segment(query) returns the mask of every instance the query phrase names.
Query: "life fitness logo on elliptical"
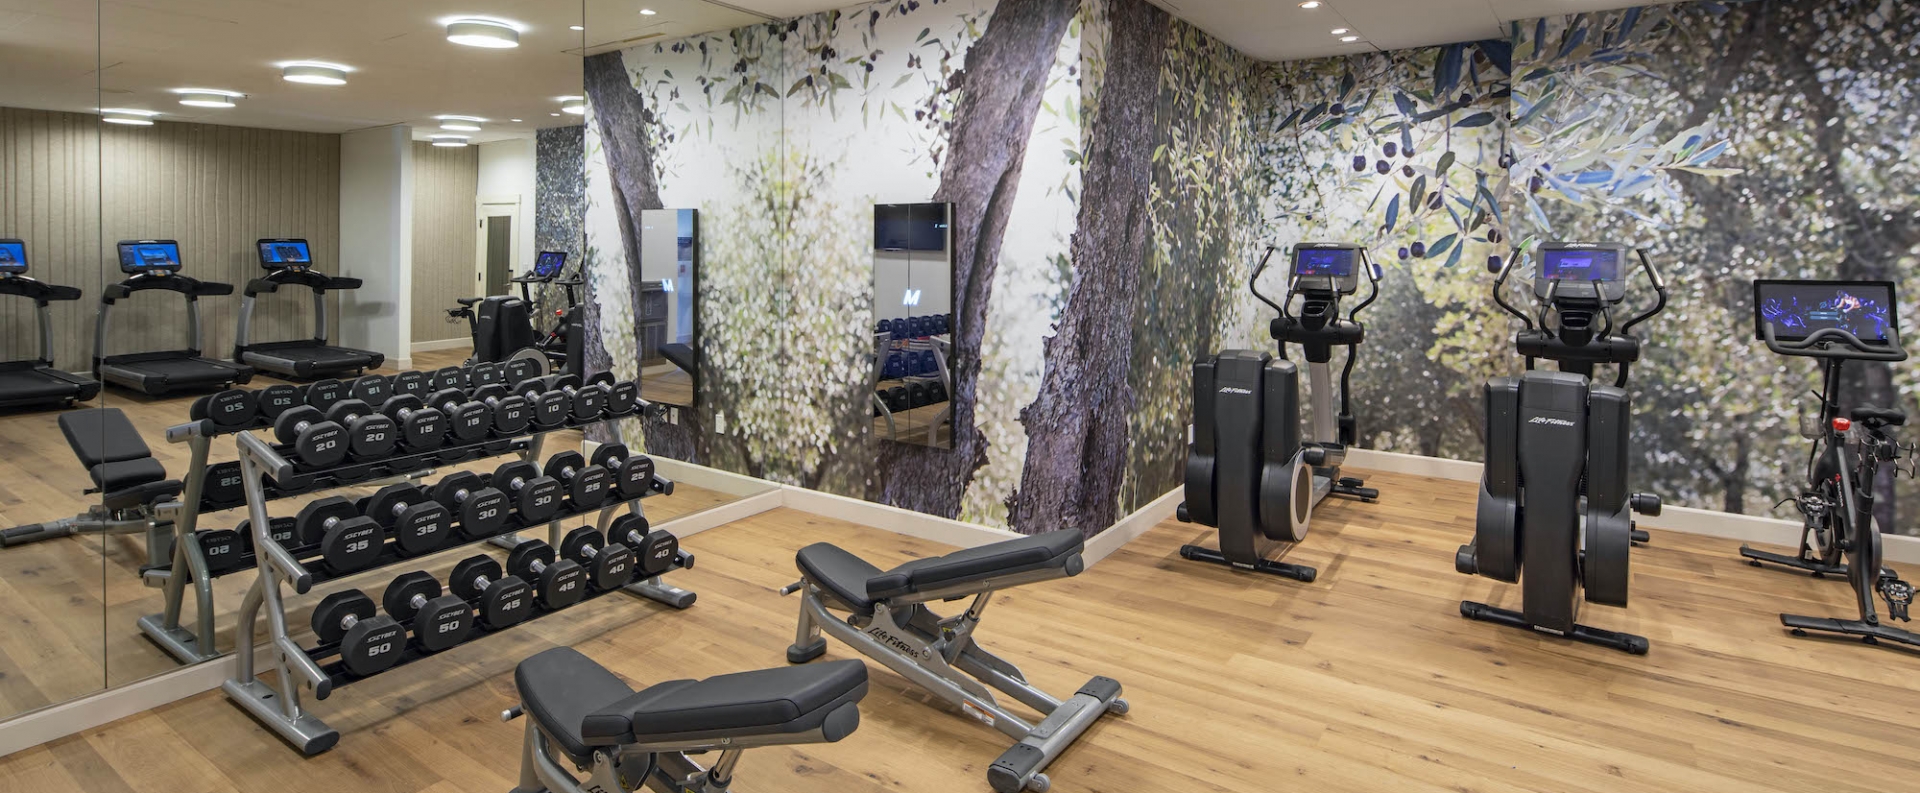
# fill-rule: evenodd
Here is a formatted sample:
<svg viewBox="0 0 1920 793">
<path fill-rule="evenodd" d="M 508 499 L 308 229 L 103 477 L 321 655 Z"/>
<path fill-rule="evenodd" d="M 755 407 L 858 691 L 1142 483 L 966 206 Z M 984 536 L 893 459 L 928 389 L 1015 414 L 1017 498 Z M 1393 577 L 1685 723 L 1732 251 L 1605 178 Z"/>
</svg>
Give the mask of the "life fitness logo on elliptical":
<svg viewBox="0 0 1920 793">
<path fill-rule="evenodd" d="M 1566 427 L 1572 427 L 1576 426 L 1575 422 L 1569 420 L 1549 417 L 1545 416 L 1536 416 L 1530 420 L 1530 424 L 1542 424 Z"/>
<path fill-rule="evenodd" d="M 1249 395 L 1254 394 L 1252 390 L 1244 388 L 1231 386 L 1218 388 L 1218 393 L 1224 393 L 1244 395 Z"/>
</svg>

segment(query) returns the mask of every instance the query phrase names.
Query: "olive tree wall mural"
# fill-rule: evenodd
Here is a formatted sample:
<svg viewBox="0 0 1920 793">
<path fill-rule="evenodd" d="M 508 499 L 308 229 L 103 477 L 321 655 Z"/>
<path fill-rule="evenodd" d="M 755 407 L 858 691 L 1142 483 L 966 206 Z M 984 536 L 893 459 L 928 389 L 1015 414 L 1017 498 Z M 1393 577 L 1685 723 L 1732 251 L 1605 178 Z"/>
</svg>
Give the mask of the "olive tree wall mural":
<svg viewBox="0 0 1920 793">
<path fill-rule="evenodd" d="M 1812 370 L 1775 358 L 1750 340 L 1746 284 L 1756 276 L 1911 278 L 1916 243 L 1913 74 L 1920 23 L 1904 4 L 1862 1 L 1695 3 L 1519 22 L 1501 39 L 1303 62 L 1259 63 L 1142 0 L 929 0 L 877 3 L 593 57 L 587 65 L 587 241 L 595 364 L 631 374 L 634 212 L 664 205 L 702 210 L 702 408 L 687 424 L 621 426 L 626 443 L 722 468 L 1026 533 L 1070 525 L 1091 534 L 1180 484 L 1194 360 L 1225 347 L 1267 349 L 1266 310 L 1245 286 L 1264 248 L 1317 239 L 1365 242 L 1386 271 L 1355 376 L 1363 447 L 1463 460 L 1480 456 L 1480 382 L 1519 369 L 1487 270 L 1547 239 L 1606 238 L 1647 246 L 1663 265 L 1675 292 L 1670 313 L 1648 326 L 1649 352 L 1636 371 L 1636 485 L 1678 504 L 1764 515 L 1798 471 L 1797 401 Z M 888 443 L 876 437 L 868 406 L 872 205 L 933 200 L 954 203 L 954 449 Z M 1859 400 L 1913 404 L 1914 390 L 1884 369 L 1860 369 Z"/>
</svg>

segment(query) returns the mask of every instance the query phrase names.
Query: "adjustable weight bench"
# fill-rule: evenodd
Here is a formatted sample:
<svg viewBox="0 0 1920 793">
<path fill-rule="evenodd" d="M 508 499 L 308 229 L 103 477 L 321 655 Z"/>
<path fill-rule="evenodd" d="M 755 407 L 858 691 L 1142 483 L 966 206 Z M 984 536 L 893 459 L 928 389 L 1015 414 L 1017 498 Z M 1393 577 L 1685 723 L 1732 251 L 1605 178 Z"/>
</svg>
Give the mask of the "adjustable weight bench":
<svg viewBox="0 0 1920 793">
<path fill-rule="evenodd" d="M 94 484 L 85 494 L 103 494 L 100 501 L 74 517 L 0 530 L 0 547 L 7 547 L 84 532 L 119 533 L 143 531 L 153 523 L 155 507 L 178 496 L 184 487 L 179 480 L 168 479 L 166 472 L 120 409 L 97 408 L 64 413 L 57 419 L 63 434 L 81 464 L 87 467 Z"/>
<path fill-rule="evenodd" d="M 817 543 L 799 550 L 796 561 L 804 579 L 782 590 L 782 595 L 803 590 L 796 640 L 787 653 L 789 663 L 803 663 L 821 657 L 827 646 L 822 630 L 1017 741 L 988 769 L 988 781 L 997 793 L 1045 792 L 1050 784 L 1043 770 L 1104 713 L 1125 714 L 1128 707 L 1117 680 L 1094 676 L 1067 700 L 1058 700 L 1029 684 L 1017 667 L 981 648 L 971 637 L 993 593 L 998 589 L 1077 575 L 1085 568 L 1081 556 L 1084 540 L 1077 530 L 1060 530 L 917 560 L 883 571 L 833 544 Z M 1041 722 L 1029 723 L 997 703 L 994 688 L 1043 714 Z M 974 598 L 963 613 L 944 619 L 927 608 L 926 603 Z M 843 621 L 829 611 L 849 612 Z"/>
<path fill-rule="evenodd" d="M 661 683 L 637 692 L 605 668 L 569 647 L 547 650 L 520 663 L 514 677 L 522 703 L 502 715 L 505 720 L 530 714 L 524 742 L 520 780 L 513 793 L 615 793 L 651 789 L 657 793 L 727 793 L 742 750 L 763 746 L 835 742 L 854 732 L 859 722 L 858 703 L 868 691 L 866 668 L 854 660 L 810 667 L 770 669 Z M 722 752 L 711 769 L 700 768 L 687 754 L 715 750 Z M 566 768 L 567 764 L 590 775 L 583 782 Z"/>
</svg>

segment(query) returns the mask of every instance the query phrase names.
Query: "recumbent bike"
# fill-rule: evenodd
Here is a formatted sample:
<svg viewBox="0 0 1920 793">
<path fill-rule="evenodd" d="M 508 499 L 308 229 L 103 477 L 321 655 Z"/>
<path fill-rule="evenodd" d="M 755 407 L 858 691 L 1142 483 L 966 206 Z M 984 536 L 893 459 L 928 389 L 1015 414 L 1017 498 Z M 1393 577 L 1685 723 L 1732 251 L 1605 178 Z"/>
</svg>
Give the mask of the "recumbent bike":
<svg viewBox="0 0 1920 793">
<path fill-rule="evenodd" d="M 1781 621 L 1796 637 L 1817 633 L 1859 637 L 1867 644 L 1887 642 L 1920 647 L 1920 635 L 1881 622 L 1874 600 L 1876 593 L 1886 602 L 1889 617 L 1906 622 L 1915 589 L 1883 564 L 1882 540 L 1872 514 L 1879 466 L 1890 464 L 1898 474 L 1901 452 L 1912 450 L 1893 439 L 1887 428 L 1905 424 L 1907 416 L 1901 410 L 1861 405 L 1842 411 L 1841 374 L 1846 360 L 1901 362 L 1909 357 L 1899 341 L 1894 284 L 1886 282 L 1756 280 L 1754 290 L 1756 337 L 1777 354 L 1820 359 L 1823 373 L 1818 424 L 1814 428 L 1805 489 L 1789 500 L 1805 518 L 1798 554 L 1791 557 L 1741 547 L 1740 554 L 1756 567 L 1768 563 L 1820 575 L 1844 574 L 1856 595 L 1857 620 L 1781 614 Z"/>
<path fill-rule="evenodd" d="M 1645 637 L 1577 624 L 1580 599 L 1623 608 L 1627 605 L 1631 546 L 1647 537 L 1635 527 L 1630 513 L 1658 516 L 1662 503 L 1656 495 L 1629 492 L 1630 365 L 1640 358 L 1641 341 L 1631 330 L 1664 310 L 1668 288 L 1644 252 L 1619 244 L 1554 242 L 1542 245 L 1533 290 L 1539 316 L 1530 317 L 1507 302 L 1502 290 L 1516 262 L 1509 258 L 1492 287 L 1495 301 L 1525 326 L 1513 336 L 1516 349 L 1525 358 L 1527 371 L 1519 377 L 1495 377 L 1485 384 L 1485 460 L 1477 508 L 1475 538 L 1456 553 L 1456 570 L 1521 585 L 1522 609 L 1516 611 L 1471 601 L 1460 603 L 1463 617 L 1562 637 L 1640 655 L 1650 647 Z M 1657 295 L 1656 303 L 1615 329 L 1613 310 L 1625 300 L 1630 254 L 1635 256 Z M 1592 382 L 1594 366 L 1603 363 L 1618 367 L 1612 386 Z M 1557 362 L 1560 371 L 1534 370 L 1540 357 Z"/>
<path fill-rule="evenodd" d="M 1193 440 L 1185 470 L 1184 500 L 1177 512 L 1179 519 L 1218 528 L 1219 550 L 1184 544 L 1181 557 L 1312 582 L 1318 574 L 1314 568 L 1268 558 L 1280 546 L 1305 540 L 1314 505 L 1333 494 L 1373 503 L 1379 493 L 1357 478 L 1340 476 L 1340 466 L 1358 434 L 1352 408 L 1350 378 L 1365 328 L 1356 318 L 1377 296 L 1381 272 L 1362 246 L 1338 243 L 1302 243 L 1294 246 L 1286 294 L 1277 304 L 1258 291 L 1258 280 L 1276 249 L 1268 247 L 1248 284 L 1256 297 L 1279 312 L 1268 329 L 1279 346 L 1278 360 L 1263 351 L 1229 350 L 1195 364 L 1193 375 Z M 1311 433 L 1302 439 L 1298 368 L 1286 355 L 1287 344 L 1300 344 L 1306 357 L 1313 422 Z M 1332 399 L 1331 357 L 1334 346 L 1347 348 L 1340 381 L 1340 408 L 1336 417 Z M 1355 294 L 1363 268 L 1372 287 L 1368 297 L 1340 318 L 1340 299 Z M 1288 311 L 1296 294 L 1303 298 L 1299 315 Z"/>
</svg>

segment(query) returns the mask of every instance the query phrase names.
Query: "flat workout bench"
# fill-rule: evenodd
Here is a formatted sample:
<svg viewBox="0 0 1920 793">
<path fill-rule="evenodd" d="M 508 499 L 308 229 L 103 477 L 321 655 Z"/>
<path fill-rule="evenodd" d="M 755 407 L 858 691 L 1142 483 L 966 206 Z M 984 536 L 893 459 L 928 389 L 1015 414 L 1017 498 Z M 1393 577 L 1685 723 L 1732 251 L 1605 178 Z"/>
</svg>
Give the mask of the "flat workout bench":
<svg viewBox="0 0 1920 793">
<path fill-rule="evenodd" d="M 1083 538 L 1077 530 L 1060 530 L 917 560 L 883 571 L 833 544 L 817 543 L 801 549 L 795 559 L 804 579 L 782 590 L 783 594 L 803 590 L 796 641 L 787 652 L 789 663 L 804 663 L 821 656 L 826 650 L 824 631 L 1017 741 L 988 770 L 988 781 L 997 793 L 1045 792 L 1050 784 L 1043 770 L 1104 713 L 1124 714 L 1128 708 L 1118 681 L 1096 675 L 1064 702 L 1030 685 L 1017 667 L 977 646 L 971 635 L 997 589 L 1076 575 L 1083 570 Z M 991 689 L 996 689 L 1043 714 L 1042 721 L 1032 724 L 999 706 Z M 972 596 L 974 602 L 961 614 L 943 619 L 924 604 Z M 834 617 L 829 610 L 850 612 L 845 620 Z"/>
<path fill-rule="evenodd" d="M 753 747 L 838 741 L 854 731 L 859 723 L 858 704 L 868 690 L 866 668 L 854 660 L 811 667 L 772 669 L 661 683 L 637 692 L 605 668 L 569 647 L 541 652 L 518 665 L 514 679 L 523 704 L 503 714 L 506 719 L 531 714 L 523 748 L 521 778 L 513 793 L 565 793 L 637 791 L 647 786 L 658 793 L 726 793 L 742 750 Z M 723 752 L 711 770 L 699 767 L 686 754 L 714 750 Z M 591 775 L 583 783 L 562 765 L 561 758 Z"/>
</svg>

